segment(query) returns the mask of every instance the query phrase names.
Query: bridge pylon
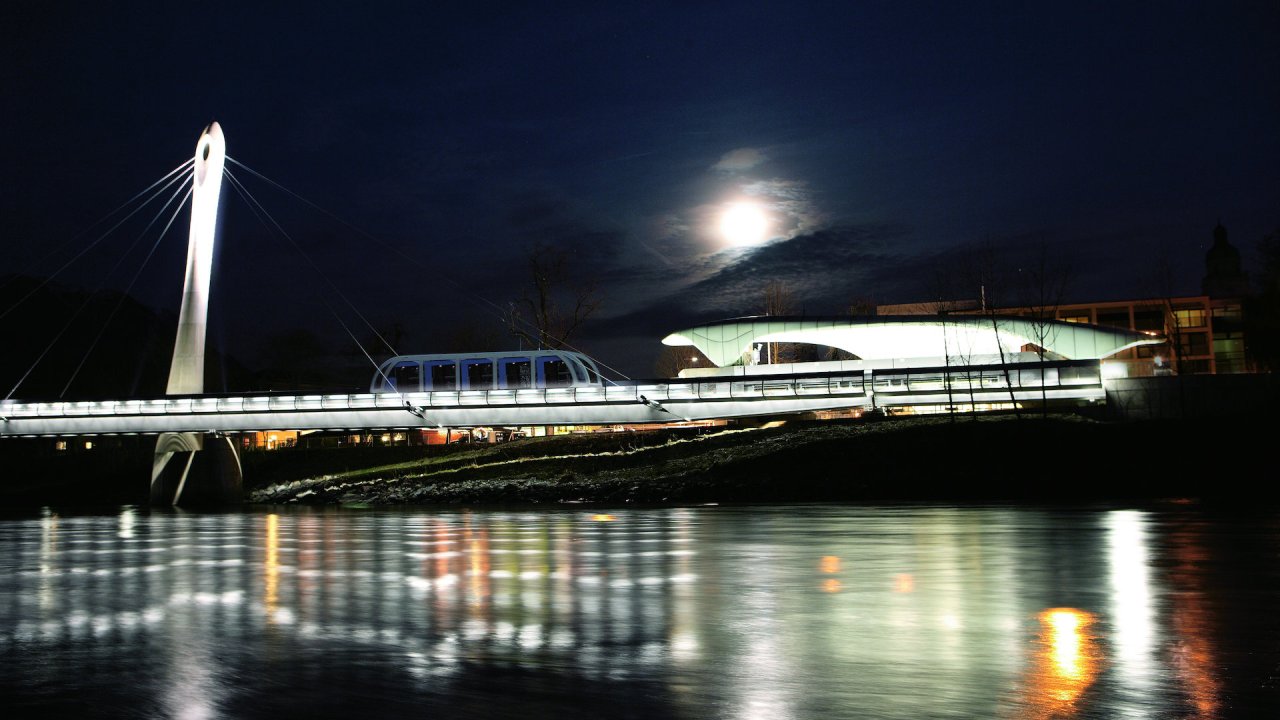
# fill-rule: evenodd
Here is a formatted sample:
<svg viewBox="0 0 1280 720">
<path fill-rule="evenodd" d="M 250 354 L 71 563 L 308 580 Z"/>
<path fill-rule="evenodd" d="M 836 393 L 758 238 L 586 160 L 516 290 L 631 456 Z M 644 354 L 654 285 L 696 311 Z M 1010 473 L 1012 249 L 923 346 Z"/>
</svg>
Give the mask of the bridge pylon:
<svg viewBox="0 0 1280 720">
<path fill-rule="evenodd" d="M 212 264 L 217 231 L 218 209 L 225 157 L 225 140 L 219 124 L 213 121 L 202 133 L 198 141 L 194 160 L 190 231 L 184 289 L 167 390 L 167 395 L 191 395 L 204 393 L 206 327 Z M 165 433 L 158 438 L 151 476 L 151 503 L 157 505 L 211 505 L 234 504 L 242 501 L 242 472 L 236 447 L 226 436 L 206 433 Z"/>
</svg>

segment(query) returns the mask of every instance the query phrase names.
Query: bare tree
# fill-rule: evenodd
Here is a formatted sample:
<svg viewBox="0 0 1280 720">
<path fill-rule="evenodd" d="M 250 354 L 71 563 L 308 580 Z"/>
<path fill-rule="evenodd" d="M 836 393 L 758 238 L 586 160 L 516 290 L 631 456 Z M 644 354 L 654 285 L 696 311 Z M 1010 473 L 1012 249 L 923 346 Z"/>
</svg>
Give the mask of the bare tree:
<svg viewBox="0 0 1280 720">
<path fill-rule="evenodd" d="M 677 377 L 681 371 L 689 368 L 710 367 L 715 367 L 703 354 L 694 347 L 684 346 L 675 347 L 669 346 L 664 346 L 654 364 L 654 372 L 659 378 Z"/>
<path fill-rule="evenodd" d="M 1154 285 L 1164 311 L 1164 325 L 1175 376 L 1174 381 L 1176 387 L 1179 417 L 1185 417 L 1187 404 L 1183 375 L 1184 371 L 1184 341 L 1183 324 L 1172 299 L 1177 295 L 1172 262 L 1167 248 L 1162 246 L 1153 265 L 1150 281 Z"/>
<path fill-rule="evenodd" d="M 1150 282 L 1154 287 L 1156 295 L 1159 299 L 1164 312 L 1164 323 L 1170 356 L 1175 374 L 1179 375 L 1183 374 L 1183 339 L 1182 326 L 1172 300 L 1176 295 L 1174 273 L 1168 251 L 1162 248 L 1152 266 Z"/>
<path fill-rule="evenodd" d="M 566 248 L 537 243 L 529 251 L 528 260 L 532 283 L 518 300 L 513 303 L 509 320 L 511 333 L 537 348 L 559 349 L 567 346 L 575 331 L 599 309 L 600 301 L 595 280 L 578 276 L 572 265 L 570 252 Z"/>
<path fill-rule="evenodd" d="M 1021 410 L 1017 402 L 1010 372 L 1000 333 L 1000 326 L 996 310 L 998 293 L 1001 285 L 1002 274 L 995 249 L 989 242 L 983 242 L 974 250 L 969 267 L 970 279 L 978 284 L 981 314 L 989 320 L 994 334 L 1000 365 L 1008 391 L 1010 402 L 1017 417 L 1021 420 Z"/>
<path fill-rule="evenodd" d="M 943 332 L 944 386 L 947 393 L 948 414 L 951 424 L 956 422 L 955 413 L 956 409 L 954 401 L 952 375 L 950 366 L 952 354 L 951 341 L 948 335 L 947 317 L 950 304 L 950 296 L 952 292 L 951 274 L 941 266 L 934 268 L 932 275 L 932 294 L 935 298 L 933 302 L 927 304 L 932 313 L 938 316 Z M 970 407 L 973 407 L 972 389 L 971 378 L 968 378 L 970 390 Z"/>
<path fill-rule="evenodd" d="M 792 293 L 782 281 L 771 281 L 766 284 L 763 294 L 763 306 L 764 314 L 768 316 L 785 316 L 795 313 L 795 303 Z M 782 362 L 785 355 L 788 362 L 794 353 L 789 343 L 771 343 L 766 343 L 767 362 L 768 364 Z"/>
<path fill-rule="evenodd" d="M 1070 277 L 1070 268 L 1062 259 L 1051 256 L 1047 246 L 1041 241 L 1034 259 L 1020 270 L 1023 305 L 1022 315 L 1029 320 L 1034 337 L 1035 349 L 1041 366 L 1042 418 L 1047 417 L 1047 388 L 1044 364 L 1047 351 L 1045 347 L 1055 339 L 1058 328 L 1056 318 L 1066 292 Z"/>
</svg>

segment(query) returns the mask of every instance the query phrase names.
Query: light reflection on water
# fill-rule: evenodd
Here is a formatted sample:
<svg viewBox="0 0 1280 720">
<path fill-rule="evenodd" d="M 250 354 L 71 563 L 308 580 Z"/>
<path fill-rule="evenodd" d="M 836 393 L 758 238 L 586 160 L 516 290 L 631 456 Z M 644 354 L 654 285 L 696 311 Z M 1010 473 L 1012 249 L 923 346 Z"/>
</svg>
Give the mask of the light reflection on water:
<svg viewBox="0 0 1280 720">
<path fill-rule="evenodd" d="M 1280 634 L 1271 616 L 1277 588 L 1275 518 L 1213 521 L 1186 512 L 943 508 L 780 507 L 538 512 L 328 511 L 194 515 L 124 509 L 114 516 L 58 516 L 0 521 L 0 655 L 6 663 L 0 689 L 22 709 L 98 715 L 199 718 L 309 714 L 334 717 L 441 709 L 462 717 L 594 715 L 617 717 L 1178 717 L 1217 718 L 1274 700 L 1264 678 L 1280 664 Z M 1268 617 L 1238 617 L 1239 608 L 1256 608 Z M 1256 633 L 1232 630 L 1253 619 Z"/>
</svg>

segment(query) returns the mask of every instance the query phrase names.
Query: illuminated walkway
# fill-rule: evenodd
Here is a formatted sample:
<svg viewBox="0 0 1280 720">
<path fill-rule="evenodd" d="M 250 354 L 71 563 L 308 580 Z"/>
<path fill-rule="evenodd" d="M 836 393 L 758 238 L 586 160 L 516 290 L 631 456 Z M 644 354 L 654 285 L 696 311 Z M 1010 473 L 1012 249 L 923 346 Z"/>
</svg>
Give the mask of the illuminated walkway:
<svg viewBox="0 0 1280 720">
<path fill-rule="evenodd" d="M 734 418 L 833 410 L 1014 402 L 1067 401 L 1102 402 L 1105 397 L 1098 361 L 1073 361 L 1044 364 L 865 370 L 805 375 L 749 376 L 689 379 L 597 387 L 409 393 L 176 397 L 164 399 L 33 403 L 0 401 L 0 437 L 210 432 L 223 433 L 276 429 L 323 430 L 390 429 L 501 426 L 639 424 Z"/>
</svg>

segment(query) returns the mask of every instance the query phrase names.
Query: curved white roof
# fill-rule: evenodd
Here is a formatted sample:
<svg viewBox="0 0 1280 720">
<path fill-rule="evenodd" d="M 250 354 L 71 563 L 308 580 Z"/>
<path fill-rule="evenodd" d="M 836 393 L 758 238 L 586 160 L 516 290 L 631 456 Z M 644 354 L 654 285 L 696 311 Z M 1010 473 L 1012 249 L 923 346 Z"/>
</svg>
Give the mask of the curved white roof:
<svg viewBox="0 0 1280 720">
<path fill-rule="evenodd" d="M 832 318 L 808 318 L 767 316 L 726 320 L 675 332 L 662 340 L 668 346 L 694 346 L 719 367 L 734 364 L 758 342 L 787 342 L 815 344 L 838 348 L 865 360 L 942 356 L 972 356 L 1016 353 L 1023 345 L 1034 344 L 1066 359 L 1101 359 L 1135 346 L 1163 343 L 1164 338 L 1121 329 L 1049 320 L 1041 321 L 1013 316 L 989 316 L 952 315 L 944 316 L 851 316 Z"/>
</svg>

